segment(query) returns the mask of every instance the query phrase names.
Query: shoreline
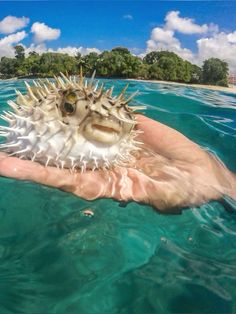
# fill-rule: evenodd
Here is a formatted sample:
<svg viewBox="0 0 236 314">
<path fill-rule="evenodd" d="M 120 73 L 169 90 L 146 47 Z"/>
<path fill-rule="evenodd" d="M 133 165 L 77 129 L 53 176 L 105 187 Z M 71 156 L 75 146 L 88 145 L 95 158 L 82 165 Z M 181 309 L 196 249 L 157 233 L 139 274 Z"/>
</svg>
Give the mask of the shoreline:
<svg viewBox="0 0 236 314">
<path fill-rule="evenodd" d="M 146 82 L 151 83 L 162 84 L 171 85 L 184 86 L 189 87 L 206 89 L 211 90 L 227 92 L 236 94 L 236 86 L 234 87 L 225 87 L 212 85 L 194 84 L 181 83 L 168 81 L 151 80 L 135 79 L 125 79 L 123 80 L 131 81 Z"/>
<path fill-rule="evenodd" d="M 186 83 L 174 82 L 170 81 L 154 80 L 141 79 L 125 78 L 111 78 L 114 79 L 120 79 L 126 81 L 130 81 L 145 82 L 150 83 L 161 84 L 172 85 L 189 87 L 194 88 L 198 88 L 217 91 L 227 92 L 231 93 L 236 94 L 236 84 L 233 88 L 232 86 L 228 87 L 218 86 L 214 85 L 194 84 Z M 30 75 L 28 76 L 17 77 L 5 78 L 0 78 L 0 81 L 8 81 L 22 79 L 43 78 L 47 78 L 50 76 L 34 76 Z M 103 79 L 105 78 L 106 80 L 106 77 L 103 77 Z"/>
</svg>

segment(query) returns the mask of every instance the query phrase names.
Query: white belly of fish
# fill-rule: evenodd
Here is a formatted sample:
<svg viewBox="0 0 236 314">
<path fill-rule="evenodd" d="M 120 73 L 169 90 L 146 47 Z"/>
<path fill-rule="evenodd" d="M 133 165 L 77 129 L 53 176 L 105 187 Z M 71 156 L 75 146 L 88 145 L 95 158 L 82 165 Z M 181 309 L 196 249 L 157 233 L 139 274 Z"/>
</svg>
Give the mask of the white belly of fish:
<svg viewBox="0 0 236 314">
<path fill-rule="evenodd" d="M 85 82 L 81 72 L 80 79 L 65 76 L 55 77 L 55 83 L 48 80 L 35 82 L 32 88 L 26 81 L 27 94 L 23 95 L 20 91 L 16 91 L 17 97 L 15 102 L 7 101 L 13 111 L 4 112 L 1 118 L 7 122 L 9 126 L 0 126 L 0 135 L 6 138 L 6 142 L 0 145 L 0 149 L 12 156 L 39 162 L 44 165 L 84 171 L 90 169 L 108 168 L 118 165 L 125 165 L 131 161 L 134 152 L 140 149 L 139 144 L 135 139 L 139 131 L 135 129 L 136 121 L 134 114 L 134 110 L 142 110 L 144 106 L 129 107 L 128 104 L 136 93 L 125 99 L 124 95 L 127 85 L 118 96 L 112 97 L 113 87 L 105 91 L 102 84 L 99 90 L 97 85 L 93 85 L 95 73 L 92 77 L 90 83 Z"/>
<path fill-rule="evenodd" d="M 30 119 L 26 116 L 18 116 L 18 118 L 13 116 L 14 120 L 9 123 L 9 127 L 1 127 L 8 132 L 6 148 L 10 154 L 26 159 L 37 161 L 47 166 L 49 165 L 56 166 L 63 168 L 69 168 L 73 170 L 79 168 L 83 170 L 89 169 L 106 168 L 110 167 L 110 165 L 121 164 L 128 161 L 131 157 L 130 150 L 135 147 L 129 136 L 124 136 L 120 142 L 111 146 L 107 146 L 102 144 L 89 142 L 79 133 L 77 127 L 69 126 L 63 126 L 61 122 L 55 121 L 50 122 L 42 119 L 38 123 L 36 118 L 32 120 L 32 114 Z M 4 149 L 4 144 L 1 145 Z"/>
</svg>

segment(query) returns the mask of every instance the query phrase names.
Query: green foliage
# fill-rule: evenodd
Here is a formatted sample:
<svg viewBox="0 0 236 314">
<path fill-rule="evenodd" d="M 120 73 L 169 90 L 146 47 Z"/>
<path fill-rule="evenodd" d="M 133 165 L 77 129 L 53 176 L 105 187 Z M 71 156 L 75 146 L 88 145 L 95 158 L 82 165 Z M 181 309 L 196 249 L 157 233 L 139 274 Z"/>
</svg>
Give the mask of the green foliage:
<svg viewBox="0 0 236 314">
<path fill-rule="evenodd" d="M 6 57 L 2 57 L 1 59 L 0 66 L 0 73 L 6 77 L 6 78 L 10 77 L 15 76 L 17 68 L 17 60 L 15 59 L 10 58 Z"/>
<path fill-rule="evenodd" d="M 77 62 L 75 58 L 70 56 L 66 54 L 54 53 L 48 52 L 50 53 L 46 53 L 42 54 L 39 60 L 39 67 L 40 73 L 45 75 L 44 76 L 50 75 L 48 76 L 59 75 L 61 71 L 63 73 L 67 72 L 70 74 L 75 74 L 77 71 Z"/>
<path fill-rule="evenodd" d="M 175 53 L 167 51 L 152 51 L 145 56 L 143 60 L 144 62 L 150 65 L 156 63 L 158 63 L 161 58 L 163 57 L 170 58 L 170 59 L 177 58 L 182 59 L 175 54 Z"/>
<path fill-rule="evenodd" d="M 149 67 L 148 74 L 150 79 L 156 79 L 170 81 L 182 82 L 187 83 L 192 82 L 190 83 L 196 82 L 195 83 L 199 82 L 201 75 L 201 70 L 198 66 L 194 65 L 189 62 L 182 59 L 176 54 L 172 52 L 166 51 L 153 51 L 146 55 L 143 60 Z"/>
<path fill-rule="evenodd" d="M 202 81 L 202 69 L 196 65 L 191 64 L 190 75 L 191 75 L 190 82 L 191 83 L 198 83 Z"/>
<path fill-rule="evenodd" d="M 148 79 L 149 77 L 149 66 L 143 62 L 141 60 L 141 64 L 138 70 L 138 74 L 136 78 L 143 79 Z"/>
<path fill-rule="evenodd" d="M 94 67 L 97 71 L 97 75 L 105 77 L 109 76 L 110 77 L 120 77 L 124 78 L 131 77 L 135 78 L 139 76 L 139 72 L 142 67 L 142 60 L 137 57 L 132 55 L 127 48 L 118 47 L 113 49 L 110 51 L 105 51 L 98 56 L 97 57 L 96 63 Z"/>
<path fill-rule="evenodd" d="M 116 52 L 120 54 L 121 55 L 130 54 L 130 52 L 127 48 L 123 47 L 116 47 L 112 49 L 111 52 Z"/>
<path fill-rule="evenodd" d="M 204 83 L 209 83 L 213 85 L 228 86 L 228 80 L 227 82 L 228 72 L 228 63 L 217 58 L 211 58 L 209 59 L 204 61 L 203 67 L 202 78 Z"/>
<path fill-rule="evenodd" d="M 164 80 L 164 76 L 163 69 L 157 64 L 159 63 L 155 63 L 151 64 L 148 68 L 148 78 L 158 80 Z"/>
<path fill-rule="evenodd" d="M 21 45 L 17 45 L 14 47 L 15 53 L 15 55 L 16 59 L 21 60 L 23 60 L 25 57 L 25 51 L 23 46 Z"/>
<path fill-rule="evenodd" d="M 128 49 L 124 47 L 118 47 L 114 48 L 110 51 L 104 51 L 100 54 L 93 52 L 87 55 L 83 56 L 79 53 L 74 57 L 65 54 L 48 52 L 40 55 L 34 51 L 30 52 L 26 58 L 25 55 L 24 47 L 18 44 L 15 48 L 15 58 L 2 57 L 0 64 L 0 72 L 1 76 L 6 78 L 13 77 L 33 76 L 48 77 L 61 74 L 59 72 L 68 73 L 72 75 L 78 73 L 80 66 L 83 67 L 85 75 L 90 76 L 96 68 L 97 76 L 108 77 L 151 79 L 191 83 L 199 83 L 201 82 L 225 86 L 227 86 L 228 64 L 218 59 L 212 58 L 204 62 L 203 69 L 184 60 L 174 53 L 167 51 L 154 51 L 147 54 L 143 60 L 136 56 L 132 55 Z"/>
<path fill-rule="evenodd" d="M 39 74 L 40 72 L 40 58 L 39 54 L 34 51 L 32 52 L 30 52 L 28 58 L 25 59 L 23 64 L 22 65 L 27 69 L 27 73 L 31 75 L 36 76 L 38 72 Z"/>
<path fill-rule="evenodd" d="M 98 54 L 94 52 L 89 53 L 89 54 L 82 57 L 81 56 L 80 62 L 80 66 L 83 66 L 85 74 L 88 75 L 92 75 L 93 71 L 97 68 L 98 58 Z"/>
</svg>

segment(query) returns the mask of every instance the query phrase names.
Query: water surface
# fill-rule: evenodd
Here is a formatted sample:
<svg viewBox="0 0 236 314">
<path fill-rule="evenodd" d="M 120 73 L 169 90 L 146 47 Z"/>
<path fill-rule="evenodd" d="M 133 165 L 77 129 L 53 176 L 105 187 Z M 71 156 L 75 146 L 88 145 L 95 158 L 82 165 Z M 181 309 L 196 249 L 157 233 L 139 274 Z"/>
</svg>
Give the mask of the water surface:
<svg viewBox="0 0 236 314">
<path fill-rule="evenodd" d="M 187 209 L 180 215 L 161 215 L 148 206 L 141 205 L 132 202 L 124 206 L 118 202 L 103 199 L 91 202 L 86 201 L 65 192 L 28 182 L 22 182 L 0 177 L 0 313 L 7 314 L 19 313 L 30 314 L 94 314 L 99 313 L 103 314 L 196 313 L 236 313 L 236 212 L 228 212 L 219 202 L 211 202 L 200 207 Z M 236 95 L 228 93 L 187 87 L 130 81 L 129 93 L 138 89 L 140 93 L 135 100 L 148 106 L 147 115 L 180 131 L 205 148 L 217 154 L 232 171 L 236 171 Z M 14 88 L 24 91 L 23 81 L 0 81 L 0 111 L 7 109 L 6 101 L 14 98 Z M 117 94 L 127 82 L 105 80 L 107 87 L 115 83 Z M 95 214 L 93 218 L 82 216 L 82 210 L 91 208 Z"/>
</svg>

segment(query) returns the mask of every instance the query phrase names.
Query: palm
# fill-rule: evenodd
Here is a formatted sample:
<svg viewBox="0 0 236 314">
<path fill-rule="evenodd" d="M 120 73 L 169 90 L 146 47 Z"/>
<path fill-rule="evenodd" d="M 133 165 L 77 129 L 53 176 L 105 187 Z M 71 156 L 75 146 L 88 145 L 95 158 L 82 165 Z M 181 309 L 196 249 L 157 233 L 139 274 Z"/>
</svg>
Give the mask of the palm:
<svg viewBox="0 0 236 314">
<path fill-rule="evenodd" d="M 136 162 L 135 167 L 117 167 L 110 171 L 89 171 L 83 174 L 77 173 L 72 173 L 68 170 L 63 170 L 52 167 L 45 167 L 37 163 L 21 160 L 17 158 L 9 157 L 0 152 L 0 175 L 25 180 L 29 180 L 43 184 L 56 187 L 90 200 L 100 197 L 107 197 L 125 201 L 132 200 L 139 202 L 147 203 L 152 205 L 160 210 L 185 206 L 202 203 L 210 199 L 216 199 L 220 197 L 219 176 L 215 172 L 215 168 L 220 165 L 197 145 L 178 132 L 164 125 L 143 116 L 138 116 L 138 127 L 145 132 L 140 137 L 146 147 L 149 147 L 154 154 L 149 154 L 143 153 Z"/>
</svg>

